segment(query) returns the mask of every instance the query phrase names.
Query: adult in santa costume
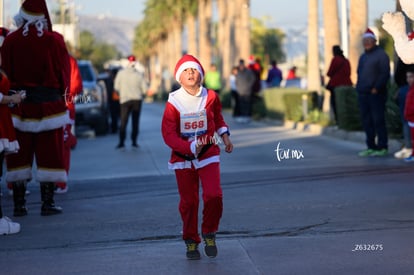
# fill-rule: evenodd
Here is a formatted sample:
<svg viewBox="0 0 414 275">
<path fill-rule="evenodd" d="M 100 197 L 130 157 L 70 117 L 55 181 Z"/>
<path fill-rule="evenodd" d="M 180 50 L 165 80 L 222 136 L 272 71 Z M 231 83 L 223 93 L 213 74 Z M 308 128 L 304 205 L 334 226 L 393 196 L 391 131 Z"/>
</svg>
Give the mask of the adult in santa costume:
<svg viewBox="0 0 414 275">
<path fill-rule="evenodd" d="M 175 170 L 176 177 L 180 198 L 179 209 L 183 223 L 183 239 L 186 243 L 188 259 L 200 259 L 200 254 L 198 250 L 198 245 L 201 241 L 198 230 L 199 184 L 201 180 L 203 194 L 202 197 L 204 204 L 201 232 L 205 243 L 205 252 L 207 256 L 214 257 L 218 254 L 215 239 L 223 209 L 222 192 L 220 181 L 219 157 L 220 151 L 218 138 L 214 137 L 216 133 L 221 136 L 225 146 L 225 151 L 229 153 L 234 149 L 229 137 L 229 129 L 222 116 L 220 100 L 216 93 L 201 86 L 204 74 L 204 69 L 198 60 L 190 55 L 184 55 L 177 63 L 175 69 L 175 78 L 181 84 L 180 88 L 169 94 L 162 121 L 162 133 L 165 143 L 173 150 L 168 164 L 169 168 Z"/>
<path fill-rule="evenodd" d="M 16 138 L 9 108 L 6 104 L 16 104 L 20 103 L 23 97 L 18 92 L 9 96 L 10 83 L 7 77 L 3 71 L 0 71 L 0 121 L 1 119 L 0 128 L 0 179 L 3 171 L 3 162 L 5 154 L 15 153 L 19 150 L 19 145 Z M 1 195 L 0 197 L 0 235 L 12 234 L 20 232 L 20 224 L 12 221 L 6 216 L 3 215 L 1 200 Z M 8 30 L 4 28 L 0 28 L 0 48 L 8 31 Z"/>
<path fill-rule="evenodd" d="M 37 168 L 36 179 L 40 182 L 42 203 L 41 210 L 41 215 L 50 215 L 62 213 L 62 209 L 54 204 L 54 197 L 55 182 L 68 181 L 63 158 L 63 127 L 70 123 L 65 102 L 64 94 L 69 88 L 70 71 L 69 56 L 62 36 L 53 31 L 45 0 L 26 0 L 22 4 L 18 14 L 14 17 L 18 29 L 7 36 L 1 50 L 2 66 L 9 78 L 12 90 L 25 90 L 27 98 L 21 103 L 12 108 L 12 118 L 20 148 L 18 153 L 7 156 L 7 171 L 6 180 L 13 183 L 14 216 L 23 216 L 28 214 L 25 204 L 25 185 L 32 177 L 32 164 L 35 157 Z"/>
<path fill-rule="evenodd" d="M 70 120 L 70 124 L 67 124 L 64 129 L 64 163 L 67 174 L 69 174 L 70 164 L 71 149 L 75 147 L 77 143 L 77 139 L 75 135 L 73 135 L 72 129 L 75 123 L 75 101 L 78 94 L 82 92 L 83 88 L 82 79 L 78 65 L 76 59 L 72 56 L 70 56 L 70 87 L 69 92 L 65 92 L 65 99 L 67 108 L 68 108 Z M 55 193 L 60 194 L 66 193 L 68 191 L 68 187 L 67 182 L 56 182 L 56 188 Z"/>
</svg>

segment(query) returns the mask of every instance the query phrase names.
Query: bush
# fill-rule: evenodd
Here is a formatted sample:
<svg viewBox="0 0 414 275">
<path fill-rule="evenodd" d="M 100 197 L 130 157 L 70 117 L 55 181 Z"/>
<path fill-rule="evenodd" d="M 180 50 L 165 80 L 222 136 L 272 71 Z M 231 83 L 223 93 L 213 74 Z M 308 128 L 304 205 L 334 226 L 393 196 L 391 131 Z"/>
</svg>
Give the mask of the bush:
<svg viewBox="0 0 414 275">
<path fill-rule="evenodd" d="M 265 112 L 268 117 L 276 119 L 285 120 L 292 120 L 296 122 L 304 119 L 302 101 L 302 95 L 308 95 L 307 100 L 307 111 L 310 112 L 315 109 L 317 109 L 318 96 L 316 92 L 311 92 L 298 88 L 273 88 L 264 90 L 263 95 Z"/>
<path fill-rule="evenodd" d="M 362 126 L 360 117 L 360 113 L 358 103 L 357 92 L 354 87 L 350 86 L 343 86 L 335 88 L 335 97 L 337 113 L 337 124 L 339 128 L 344 130 L 351 131 L 358 131 L 362 129 Z"/>
<path fill-rule="evenodd" d="M 354 87 L 348 86 L 343 86 L 335 89 L 335 95 L 337 111 L 337 124 L 339 128 L 349 131 L 353 131 L 362 130 L 362 127 L 358 102 L 358 97 L 357 92 Z M 388 90 L 388 96 L 386 104 L 386 111 L 385 115 L 388 133 L 392 136 L 401 135 L 402 131 L 401 120 L 398 106 L 393 98 L 393 94 L 395 94 L 396 87 L 392 85 L 389 85 Z"/>
</svg>

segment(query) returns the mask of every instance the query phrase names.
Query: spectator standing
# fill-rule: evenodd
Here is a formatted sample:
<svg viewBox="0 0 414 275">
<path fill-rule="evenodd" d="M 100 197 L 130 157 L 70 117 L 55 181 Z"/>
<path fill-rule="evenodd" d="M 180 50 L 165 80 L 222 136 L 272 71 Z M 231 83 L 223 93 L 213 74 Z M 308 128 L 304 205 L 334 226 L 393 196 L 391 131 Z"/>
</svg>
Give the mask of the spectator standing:
<svg viewBox="0 0 414 275">
<path fill-rule="evenodd" d="M 252 94 L 253 98 L 252 99 L 261 91 L 261 76 L 263 68 L 262 67 L 260 58 L 256 58 L 256 59 L 252 56 L 251 55 L 248 68 L 252 71 L 255 77 L 255 80 L 252 87 Z M 249 115 L 251 116 L 251 112 Z M 249 110 L 252 111 L 252 109 Z"/>
<path fill-rule="evenodd" d="M 229 77 L 229 81 L 231 92 L 232 101 L 233 113 L 233 117 L 235 118 L 239 116 L 240 116 L 240 111 L 239 94 L 237 90 L 236 80 L 238 71 L 238 67 L 236 66 L 234 66 Z"/>
<path fill-rule="evenodd" d="M 414 141 L 414 88 L 414 64 L 413 66 L 412 64 L 407 66 L 406 71 L 406 75 L 407 81 L 409 88 L 409 90 L 406 96 L 404 115 L 406 121 L 410 128 L 411 135 L 411 142 L 413 145 Z M 404 159 L 407 162 L 413 162 L 414 160 L 414 155 L 412 151 L 411 154 Z"/>
<path fill-rule="evenodd" d="M 207 72 L 206 72 L 204 80 L 205 87 L 208 89 L 214 90 L 217 94 L 220 94 L 221 88 L 222 88 L 221 77 L 216 65 L 215 64 L 211 64 L 210 70 Z"/>
<path fill-rule="evenodd" d="M 343 52 L 339 45 L 334 45 L 332 48 L 333 56 L 328 70 L 327 75 L 330 79 L 326 86 L 326 87 L 330 92 L 330 104 L 333 111 L 335 120 L 337 121 L 337 112 L 335 96 L 335 88 L 341 86 L 352 86 L 352 82 L 350 77 L 351 73 L 351 69 L 349 60 L 343 55 Z"/>
<path fill-rule="evenodd" d="M 128 119 L 131 114 L 132 118 L 132 125 L 131 140 L 133 149 L 138 147 L 137 139 L 139 132 L 140 115 L 143 100 L 147 90 L 147 85 L 143 76 L 135 67 L 136 65 L 136 60 L 135 56 L 131 55 L 128 58 L 128 64 L 126 68 L 119 71 L 115 77 L 114 88 L 119 94 L 119 98 L 121 115 L 121 121 L 119 137 L 119 142 L 116 149 L 125 149 L 126 128 L 128 123 Z"/>
<path fill-rule="evenodd" d="M 255 74 L 251 70 L 247 68 L 243 59 L 239 60 L 238 72 L 236 78 L 236 85 L 239 97 L 240 116 L 236 117 L 236 121 L 240 123 L 246 123 L 250 122 L 251 118 L 252 108 L 253 86 L 256 80 Z"/>
<path fill-rule="evenodd" d="M 266 81 L 267 87 L 271 88 L 272 87 L 280 87 L 280 84 L 283 79 L 282 71 L 278 68 L 276 60 L 272 60 L 271 63 L 271 67 L 268 71 L 268 73 Z"/>
<path fill-rule="evenodd" d="M 292 80 L 297 78 L 296 72 L 297 68 L 296 66 L 292 66 L 288 71 L 288 73 L 286 79 L 287 80 Z"/>
<path fill-rule="evenodd" d="M 360 56 L 357 69 L 357 80 L 356 89 L 358 93 L 358 99 L 362 123 L 366 136 L 366 141 L 367 149 L 359 152 L 359 156 L 386 156 L 388 153 L 388 138 L 385 117 L 385 106 L 387 98 L 387 84 L 390 78 L 390 69 L 389 58 L 383 49 L 376 45 L 376 35 L 368 28 L 363 35 L 362 40 L 365 52 Z"/>
<path fill-rule="evenodd" d="M 221 105 L 218 95 L 214 92 L 205 88 L 201 85 L 204 73 L 203 67 L 193 55 L 184 55 L 177 63 L 175 67 L 175 79 L 181 84 L 181 88 L 169 94 L 162 120 L 162 133 L 165 143 L 173 150 L 168 164 L 169 168 L 175 171 L 178 189 L 180 196 L 179 209 L 183 224 L 183 233 L 182 237 L 187 247 L 186 257 L 191 260 L 200 259 L 200 254 L 198 250 L 198 245 L 201 241 L 198 228 L 199 190 L 200 181 L 202 186 L 203 212 L 201 227 L 202 237 L 205 243 L 204 252 L 209 257 L 217 257 L 216 235 L 223 210 L 223 204 L 219 164 L 220 149 L 214 137 L 216 133 L 221 136 L 224 143 L 226 152 L 232 152 L 233 146 L 229 137 L 230 133 L 221 113 Z"/>
<path fill-rule="evenodd" d="M 54 198 L 55 182 L 67 182 L 67 174 L 65 170 L 63 151 L 63 128 L 70 123 L 64 96 L 69 89 L 70 75 L 70 66 L 69 55 L 62 35 L 52 31 L 52 26 L 45 0 L 27 0 L 23 2 L 19 12 L 14 18 L 18 29 L 7 36 L 1 50 L 2 66 L 10 80 L 12 90 L 26 90 L 26 99 L 20 104 L 12 108 L 13 122 L 20 148 L 17 154 L 7 155 L 7 171 L 6 180 L 13 183 L 14 216 L 26 216 L 27 212 L 25 196 L 26 184 L 32 177 L 32 165 L 35 157 L 37 166 L 37 179 L 40 183 L 42 205 L 41 210 L 42 217 L 62 213 L 62 208 L 55 205 Z"/>
</svg>

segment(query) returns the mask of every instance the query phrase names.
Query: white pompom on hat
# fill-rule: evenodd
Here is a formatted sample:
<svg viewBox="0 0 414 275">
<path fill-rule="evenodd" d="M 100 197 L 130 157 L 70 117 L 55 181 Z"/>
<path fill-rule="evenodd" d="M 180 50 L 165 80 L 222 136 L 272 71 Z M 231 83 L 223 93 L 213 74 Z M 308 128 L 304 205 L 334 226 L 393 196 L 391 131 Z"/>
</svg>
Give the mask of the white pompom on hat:
<svg viewBox="0 0 414 275">
<path fill-rule="evenodd" d="M 52 31 L 52 24 L 48 10 L 45 0 L 24 0 L 18 14 L 14 18 L 18 26 L 19 24 L 24 23 L 22 20 L 28 21 L 24 25 L 24 30 L 23 34 L 26 36 L 28 32 L 28 25 L 34 24 L 38 32 L 38 36 L 42 36 L 44 29 Z"/>
<path fill-rule="evenodd" d="M 375 35 L 373 31 L 369 28 L 368 27 L 363 35 L 363 39 L 366 38 L 371 38 L 375 40 L 377 40 Z"/>
<path fill-rule="evenodd" d="M 198 59 L 191 55 L 187 54 L 179 59 L 175 67 L 174 76 L 175 74 L 175 78 L 179 83 L 180 76 L 183 71 L 190 68 L 196 69 L 200 74 L 201 75 L 201 79 L 203 79 L 204 75 L 204 70 L 201 64 Z"/>
</svg>

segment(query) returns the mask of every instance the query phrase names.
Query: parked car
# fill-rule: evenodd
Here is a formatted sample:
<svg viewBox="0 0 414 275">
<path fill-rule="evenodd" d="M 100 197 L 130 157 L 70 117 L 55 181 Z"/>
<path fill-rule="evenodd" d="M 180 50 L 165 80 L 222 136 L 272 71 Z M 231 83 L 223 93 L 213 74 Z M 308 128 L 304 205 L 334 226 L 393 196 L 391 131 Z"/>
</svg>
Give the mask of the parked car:
<svg viewBox="0 0 414 275">
<path fill-rule="evenodd" d="M 106 87 L 102 80 L 99 80 L 95 69 L 90 61 L 86 60 L 78 60 L 78 66 L 81 74 L 83 86 L 83 92 L 76 96 L 75 104 L 76 120 L 76 125 L 87 125 L 94 129 L 96 135 L 105 135 L 108 131 L 109 124 L 108 123 L 108 104 Z"/>
</svg>

